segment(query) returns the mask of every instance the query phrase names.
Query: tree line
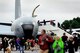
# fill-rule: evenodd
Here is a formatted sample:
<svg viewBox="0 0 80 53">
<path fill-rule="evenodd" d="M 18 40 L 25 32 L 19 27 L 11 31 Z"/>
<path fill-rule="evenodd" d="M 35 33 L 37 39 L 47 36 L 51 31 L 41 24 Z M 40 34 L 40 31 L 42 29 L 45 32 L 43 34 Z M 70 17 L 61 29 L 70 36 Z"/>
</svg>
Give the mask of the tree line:
<svg viewBox="0 0 80 53">
<path fill-rule="evenodd" d="M 61 28 L 65 29 L 76 28 L 80 28 L 80 17 L 76 17 L 76 18 L 71 19 L 73 20 L 66 20 L 61 24 Z"/>
</svg>

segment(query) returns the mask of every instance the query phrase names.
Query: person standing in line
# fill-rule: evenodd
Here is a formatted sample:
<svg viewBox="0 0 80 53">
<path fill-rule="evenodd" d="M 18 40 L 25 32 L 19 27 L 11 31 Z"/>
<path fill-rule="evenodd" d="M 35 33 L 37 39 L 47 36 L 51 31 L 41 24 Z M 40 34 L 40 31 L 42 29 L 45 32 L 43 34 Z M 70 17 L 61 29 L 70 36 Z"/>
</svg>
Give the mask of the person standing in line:
<svg viewBox="0 0 80 53">
<path fill-rule="evenodd" d="M 74 44 L 73 37 L 70 37 L 68 43 L 68 50 L 69 48 L 68 52 L 70 53 L 74 53 Z"/>
<path fill-rule="evenodd" d="M 62 40 L 64 43 L 64 47 L 65 45 L 64 49 L 64 53 L 67 52 L 67 42 L 68 36 L 67 38 L 66 33 L 63 33 Z"/>
<path fill-rule="evenodd" d="M 29 41 L 31 44 L 31 48 L 30 46 L 31 51 L 34 51 L 35 41 L 33 36 Z"/>
<path fill-rule="evenodd" d="M 63 39 L 57 36 L 56 37 L 56 38 L 52 46 L 54 50 L 54 53 L 64 53 L 64 44 L 62 40 Z"/>
<path fill-rule="evenodd" d="M 49 47 L 48 43 L 53 41 L 52 38 L 47 35 L 46 36 L 46 31 L 43 29 L 41 32 L 41 36 L 39 36 L 38 45 L 39 43 L 40 49 L 40 53 L 48 53 L 49 51 Z"/>
<path fill-rule="evenodd" d="M 20 41 L 20 53 L 24 53 L 24 47 L 25 49 L 24 45 L 25 47 L 25 42 L 26 42 L 23 36 Z"/>
<path fill-rule="evenodd" d="M 78 38 L 76 34 L 72 35 L 74 36 L 73 41 L 74 39 L 74 47 L 76 53 L 78 50 Z"/>
<path fill-rule="evenodd" d="M 31 39 L 27 39 L 25 43 L 26 43 L 26 50 L 30 50 L 31 43 L 28 41 Z"/>
<path fill-rule="evenodd" d="M 68 37 L 67 38 L 66 33 L 63 33 L 62 40 L 64 43 L 66 42 Z"/>
<path fill-rule="evenodd" d="M 20 50 L 20 38 L 17 38 L 16 41 L 16 50 Z"/>
<path fill-rule="evenodd" d="M 11 39 L 10 43 L 11 45 L 11 50 L 13 50 L 15 46 L 15 39 L 13 39 L 15 38 Z"/>
<path fill-rule="evenodd" d="M 11 42 L 10 44 L 11 40 L 11 39 L 8 40 L 7 38 L 8 42 L 8 47 L 6 49 L 6 53 L 11 53 Z"/>
<path fill-rule="evenodd" d="M 52 47 L 52 45 L 54 41 L 53 36 L 51 34 L 50 37 L 51 37 L 53 41 L 49 43 L 48 42 L 49 48 L 49 52 L 47 53 L 53 53 L 54 51 Z"/>
<path fill-rule="evenodd" d="M 7 37 L 4 37 L 2 44 L 3 44 L 4 53 L 6 52 L 6 48 L 9 46 L 8 43 Z"/>
</svg>

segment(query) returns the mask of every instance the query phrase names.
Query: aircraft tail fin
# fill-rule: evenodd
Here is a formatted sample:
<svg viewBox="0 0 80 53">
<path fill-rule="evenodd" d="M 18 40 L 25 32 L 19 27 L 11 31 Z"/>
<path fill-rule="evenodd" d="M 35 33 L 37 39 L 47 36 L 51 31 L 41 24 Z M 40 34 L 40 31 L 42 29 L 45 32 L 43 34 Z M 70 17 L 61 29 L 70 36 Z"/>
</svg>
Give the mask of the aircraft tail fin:
<svg viewBox="0 0 80 53">
<path fill-rule="evenodd" d="M 20 18 L 21 14 L 21 5 L 20 0 L 15 0 L 15 19 Z"/>
</svg>

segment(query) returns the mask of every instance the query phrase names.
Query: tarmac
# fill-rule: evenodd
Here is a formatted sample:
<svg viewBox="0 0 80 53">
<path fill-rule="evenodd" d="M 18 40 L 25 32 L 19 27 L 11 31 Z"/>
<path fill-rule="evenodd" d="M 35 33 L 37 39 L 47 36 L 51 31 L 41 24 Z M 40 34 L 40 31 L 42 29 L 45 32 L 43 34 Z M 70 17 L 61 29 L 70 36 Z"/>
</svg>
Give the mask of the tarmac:
<svg viewBox="0 0 80 53">
<path fill-rule="evenodd" d="M 35 50 L 33 51 L 24 51 L 24 53 L 39 53 L 39 50 Z M 11 53 L 20 53 L 20 51 L 11 51 Z M 74 53 L 80 53 L 80 50 L 77 50 L 79 51 Z M 0 53 L 5 53 L 2 51 L 0 51 Z M 68 53 L 67 51 L 66 53 Z"/>
</svg>

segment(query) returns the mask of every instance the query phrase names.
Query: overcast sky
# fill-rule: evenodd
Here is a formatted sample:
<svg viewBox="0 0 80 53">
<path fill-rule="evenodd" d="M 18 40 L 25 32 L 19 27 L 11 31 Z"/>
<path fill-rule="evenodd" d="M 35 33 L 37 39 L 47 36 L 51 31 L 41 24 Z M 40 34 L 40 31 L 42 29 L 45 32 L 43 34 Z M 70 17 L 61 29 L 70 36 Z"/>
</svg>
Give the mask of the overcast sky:
<svg viewBox="0 0 80 53">
<path fill-rule="evenodd" d="M 68 20 L 78 16 L 80 16 L 80 0 L 21 0 L 21 4 L 22 10 L 21 8 L 22 12 L 22 16 L 28 17 L 31 16 L 33 10 L 39 3 L 40 5 L 40 7 L 36 10 L 35 14 L 36 14 L 39 16 L 35 19 L 39 20 L 43 20 L 44 19 L 49 20 L 54 19 L 60 22 L 62 22 L 67 19 Z M 14 19 L 15 14 L 14 16 L 15 6 L 15 0 L 0 0 L 0 22 L 10 22 L 14 20 L 15 18 Z"/>
</svg>

